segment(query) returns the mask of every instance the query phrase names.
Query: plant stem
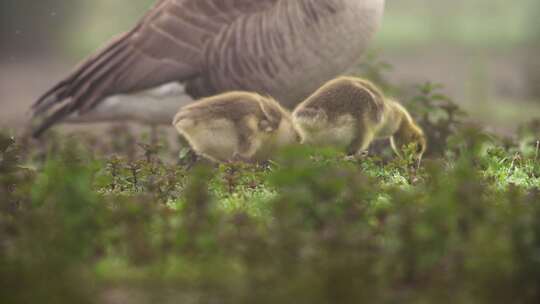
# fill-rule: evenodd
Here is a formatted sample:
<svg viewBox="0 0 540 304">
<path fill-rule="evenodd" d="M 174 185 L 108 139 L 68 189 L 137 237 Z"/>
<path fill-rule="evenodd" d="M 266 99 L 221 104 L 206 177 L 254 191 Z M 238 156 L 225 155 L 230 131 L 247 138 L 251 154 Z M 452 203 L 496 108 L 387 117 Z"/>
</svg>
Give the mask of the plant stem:
<svg viewBox="0 0 540 304">
<path fill-rule="evenodd" d="M 536 143 L 536 155 L 534 156 L 534 160 L 537 161 L 538 159 L 538 152 L 540 149 L 540 140 L 537 140 Z"/>
</svg>

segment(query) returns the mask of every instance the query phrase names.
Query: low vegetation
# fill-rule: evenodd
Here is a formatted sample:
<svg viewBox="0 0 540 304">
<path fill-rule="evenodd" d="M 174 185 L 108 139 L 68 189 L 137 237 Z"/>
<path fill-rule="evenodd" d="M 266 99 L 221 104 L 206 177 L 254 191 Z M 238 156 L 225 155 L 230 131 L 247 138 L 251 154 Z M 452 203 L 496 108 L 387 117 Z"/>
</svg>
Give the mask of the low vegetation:
<svg viewBox="0 0 540 304">
<path fill-rule="evenodd" d="M 291 303 L 389 303 L 393 302 L 456 303 L 540 303 L 540 166 L 537 121 L 522 127 L 514 139 L 502 139 L 465 124 L 461 113 L 448 98 L 437 93 L 437 86 L 427 84 L 419 87 L 407 100 L 430 136 L 431 153 L 419 168 L 412 158 L 395 159 L 385 145 L 370 156 L 360 160 L 350 160 L 335 151 L 294 147 L 282 152 L 273 162 L 258 166 L 235 164 L 215 166 L 193 163 L 186 152 L 166 146 L 163 135 L 140 139 L 123 128 L 112 129 L 110 141 L 79 134 L 65 139 L 52 133 L 40 143 L 2 133 L 0 140 L 0 297 L 3 303 L 119 303 L 125 300 L 131 303 Z"/>
</svg>

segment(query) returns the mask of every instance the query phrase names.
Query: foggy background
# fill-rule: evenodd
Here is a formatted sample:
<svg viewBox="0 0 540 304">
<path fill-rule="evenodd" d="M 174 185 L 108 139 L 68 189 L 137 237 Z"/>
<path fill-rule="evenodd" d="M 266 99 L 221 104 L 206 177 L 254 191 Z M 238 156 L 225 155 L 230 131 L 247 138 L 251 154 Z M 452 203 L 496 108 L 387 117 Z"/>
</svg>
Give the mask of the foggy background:
<svg viewBox="0 0 540 304">
<path fill-rule="evenodd" d="M 406 85 L 429 81 L 445 84 L 445 92 L 468 111 L 472 120 L 484 124 L 494 131 L 511 134 L 518 124 L 540 116 L 540 0 L 387 0 L 386 11 L 383 26 L 372 46 L 379 59 L 392 65 L 393 69 L 385 74 L 393 83 Z M 24 129 L 28 119 L 28 108 L 33 100 L 68 73 L 78 61 L 107 42 L 112 36 L 130 28 L 145 11 L 153 4 L 154 0 L 0 0 L 0 128 Z"/>
</svg>

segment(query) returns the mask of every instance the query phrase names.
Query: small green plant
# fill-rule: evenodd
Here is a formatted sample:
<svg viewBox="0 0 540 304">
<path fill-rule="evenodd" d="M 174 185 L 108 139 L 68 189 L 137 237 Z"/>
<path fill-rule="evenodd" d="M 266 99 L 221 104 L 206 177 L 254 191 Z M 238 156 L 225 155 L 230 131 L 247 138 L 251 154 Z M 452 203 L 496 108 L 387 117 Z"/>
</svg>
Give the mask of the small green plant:
<svg viewBox="0 0 540 304">
<path fill-rule="evenodd" d="M 263 166 L 238 164 L 182 166 L 161 161 L 149 146 L 130 159 L 120 156 L 106 157 L 90 152 L 78 142 L 57 138 L 42 162 L 18 148 L 17 140 L 5 135 L 0 142 L 2 195 L 0 202 L 0 295 L 10 303 L 36 302 L 73 303 L 99 302 L 111 289 L 128 296 L 132 289 L 150 299 L 172 300 L 187 297 L 228 303 L 285 302 L 293 298 L 305 303 L 355 302 L 361 300 L 372 302 L 406 301 L 413 302 L 535 303 L 539 298 L 540 266 L 536 257 L 540 244 L 540 166 L 536 157 L 502 145 L 478 129 L 462 129 L 446 141 L 453 152 L 427 159 L 419 168 L 414 157 L 394 158 L 390 161 L 368 156 L 354 161 L 333 150 L 293 147 L 284 151 L 272 162 Z M 31 171 L 25 166 L 29 161 L 34 165 Z"/>
<path fill-rule="evenodd" d="M 413 114 L 423 129 L 428 139 L 428 155 L 444 155 L 448 147 L 448 141 L 450 137 L 458 132 L 463 124 L 466 116 L 465 112 L 461 110 L 453 100 L 439 91 L 443 87 L 429 82 L 416 87 L 417 93 L 409 100 L 405 103 Z"/>
</svg>

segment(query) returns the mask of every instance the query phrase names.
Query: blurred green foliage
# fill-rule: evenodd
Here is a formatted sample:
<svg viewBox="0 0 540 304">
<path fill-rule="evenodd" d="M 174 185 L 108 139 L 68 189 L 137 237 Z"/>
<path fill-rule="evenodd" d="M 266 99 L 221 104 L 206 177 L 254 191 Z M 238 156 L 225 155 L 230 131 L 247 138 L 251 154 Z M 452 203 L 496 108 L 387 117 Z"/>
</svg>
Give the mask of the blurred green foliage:
<svg viewBox="0 0 540 304">
<path fill-rule="evenodd" d="M 387 49 L 404 49 L 432 46 L 458 46 L 468 48 L 499 48 L 504 49 L 526 45 L 536 35 L 538 27 L 537 13 L 540 9 L 536 0 L 520 0 L 519 5 L 503 0 L 459 0 L 447 1 L 409 0 L 397 2 L 388 1 L 384 23 L 378 38 L 378 45 Z"/>
<path fill-rule="evenodd" d="M 111 142 L 82 135 L 66 140 L 52 134 L 40 144 L 4 135 L 0 136 L 0 297 L 3 303 L 117 303 L 108 296 L 113 293 L 136 303 L 170 302 L 203 303 L 295 303 L 396 303 L 538 303 L 540 298 L 540 165 L 537 145 L 530 136 L 537 133 L 537 123 L 521 127 L 520 138 L 504 141 L 457 122 L 445 144 L 446 153 L 428 158 L 421 167 L 406 159 L 383 160 L 376 156 L 351 161 L 336 151 L 293 147 L 283 152 L 273 162 L 263 165 L 232 164 L 213 166 L 197 164 L 193 167 L 164 162 L 173 151 L 154 139 L 155 145 L 137 144 L 139 139 L 118 128 Z M 426 86 L 423 104 L 438 112 L 441 98 L 429 94 Z"/>
</svg>

